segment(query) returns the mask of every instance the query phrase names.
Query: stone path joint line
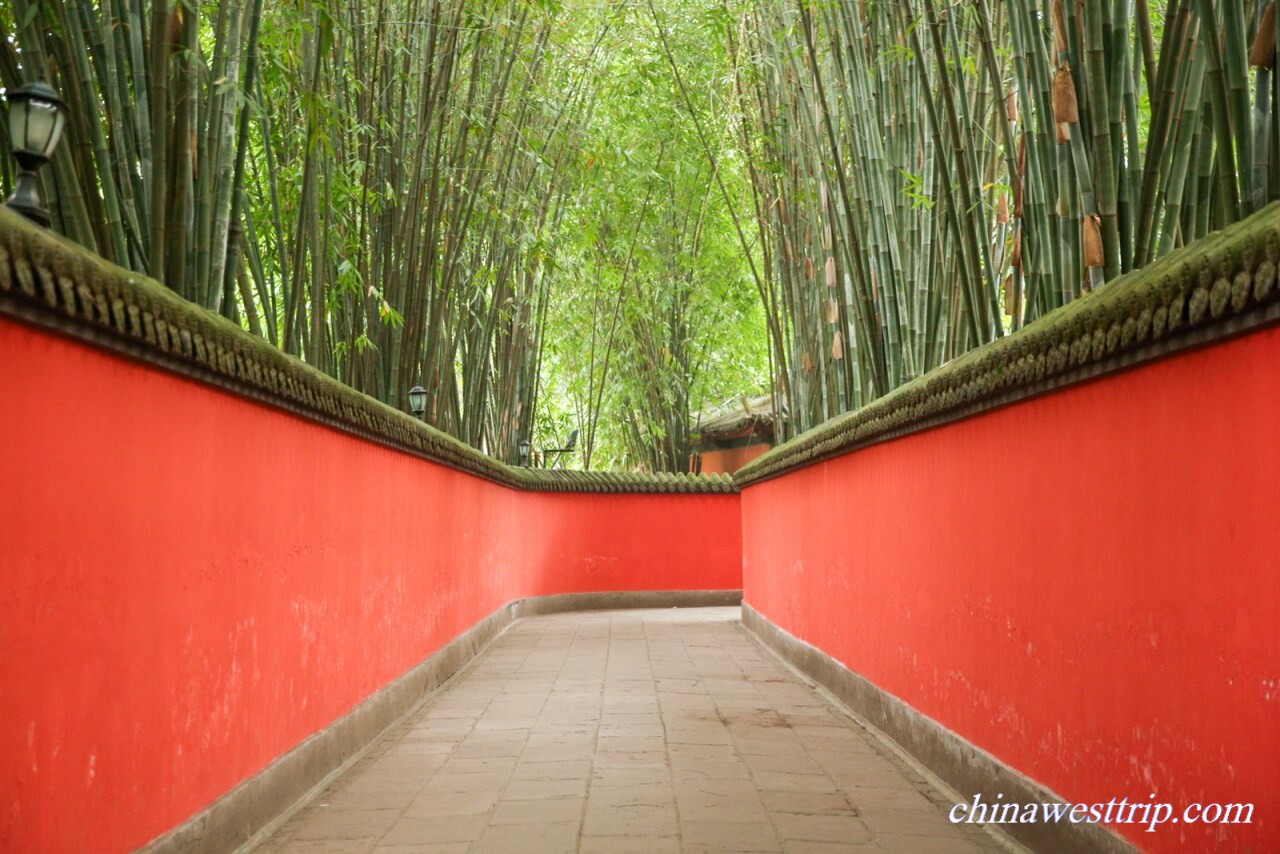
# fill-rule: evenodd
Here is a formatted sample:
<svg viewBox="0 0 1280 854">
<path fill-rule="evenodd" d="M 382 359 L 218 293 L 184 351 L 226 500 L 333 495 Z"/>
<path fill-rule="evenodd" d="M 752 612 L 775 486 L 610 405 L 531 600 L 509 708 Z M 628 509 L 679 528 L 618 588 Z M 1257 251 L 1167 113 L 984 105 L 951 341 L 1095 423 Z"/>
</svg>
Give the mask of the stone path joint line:
<svg viewBox="0 0 1280 854">
<path fill-rule="evenodd" d="M 954 796 L 941 792 L 838 708 L 766 654 L 740 625 L 736 607 L 586 612 L 521 619 L 463 671 L 371 747 L 365 756 L 256 849 L 259 854 L 486 852 L 645 852 L 884 852 L 958 854 L 1010 851 L 1001 841 L 974 826 L 952 825 L 946 818 Z"/>
</svg>

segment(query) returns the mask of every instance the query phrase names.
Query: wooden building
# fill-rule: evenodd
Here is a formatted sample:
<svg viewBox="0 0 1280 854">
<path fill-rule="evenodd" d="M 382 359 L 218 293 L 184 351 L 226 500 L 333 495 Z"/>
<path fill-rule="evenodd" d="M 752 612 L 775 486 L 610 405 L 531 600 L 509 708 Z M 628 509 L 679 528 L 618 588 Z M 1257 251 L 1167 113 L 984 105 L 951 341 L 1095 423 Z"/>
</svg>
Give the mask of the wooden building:
<svg viewBox="0 0 1280 854">
<path fill-rule="evenodd" d="M 690 471 L 705 473 L 732 473 L 773 446 L 775 434 L 775 416 L 772 398 L 768 395 L 752 398 L 741 397 L 698 414 L 693 431 L 694 439 L 690 462 Z"/>
</svg>

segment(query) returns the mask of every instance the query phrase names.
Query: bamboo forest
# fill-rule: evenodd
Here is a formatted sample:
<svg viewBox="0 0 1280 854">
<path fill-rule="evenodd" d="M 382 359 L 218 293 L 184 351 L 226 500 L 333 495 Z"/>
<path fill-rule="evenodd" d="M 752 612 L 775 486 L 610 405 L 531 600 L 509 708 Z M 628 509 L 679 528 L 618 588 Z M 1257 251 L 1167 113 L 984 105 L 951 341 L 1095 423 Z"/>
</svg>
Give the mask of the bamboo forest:
<svg viewBox="0 0 1280 854">
<path fill-rule="evenodd" d="M 547 448 L 580 431 L 574 467 L 684 472 L 700 414 L 728 400 L 770 397 L 780 440 L 863 405 L 902 384 L 1280 198 L 1274 3 L 1266 0 L 85 0 L 10 0 L 0 5 L 0 87 L 47 80 L 67 105 L 66 139 L 41 179 L 54 230 L 115 263 L 150 277 L 348 385 L 403 410 L 411 386 L 426 388 L 426 421 L 497 458 L 515 462 L 521 441 Z M 0 191 L 11 192 L 16 170 L 3 151 Z"/>
</svg>

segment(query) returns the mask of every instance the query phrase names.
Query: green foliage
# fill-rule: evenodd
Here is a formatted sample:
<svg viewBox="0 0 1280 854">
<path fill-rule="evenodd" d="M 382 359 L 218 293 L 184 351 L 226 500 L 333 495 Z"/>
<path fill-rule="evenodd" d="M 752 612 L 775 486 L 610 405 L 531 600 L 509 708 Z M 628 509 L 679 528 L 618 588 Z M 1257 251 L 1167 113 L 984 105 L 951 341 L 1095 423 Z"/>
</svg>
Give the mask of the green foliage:
<svg viewBox="0 0 1280 854">
<path fill-rule="evenodd" d="M 567 209 L 558 249 L 559 263 L 550 306 L 537 447 L 555 445 L 574 425 L 582 429 L 582 462 L 589 467 L 682 471 L 687 467 L 689 427 L 695 412 L 728 396 L 760 390 L 767 381 L 760 309 L 742 253 L 733 235 L 725 198 L 718 194 L 694 128 L 679 100 L 671 72 L 659 48 L 654 18 L 642 7 L 619 6 L 596 54 L 594 107 L 583 133 L 579 162 L 582 175 Z M 665 16 L 686 83 L 701 93 L 702 120 L 713 125 L 723 141 L 729 139 L 731 115 L 724 108 L 728 62 L 721 38 L 734 19 L 718 4 L 671 3 Z M 722 164 L 740 194 L 746 194 L 745 175 Z M 576 19 L 592 20 L 592 3 L 580 5 Z"/>
<path fill-rule="evenodd" d="M 1146 0 L 998 0 L 808 3 L 762 0 L 743 7 L 742 41 L 736 51 L 743 148 L 750 164 L 759 242 L 767 266 L 766 321 L 780 330 L 772 345 L 792 434 L 872 401 L 900 385 L 1242 216 L 1280 195 L 1273 60 L 1251 71 L 1246 60 L 1271 0 L 1150 2 Z"/>
<path fill-rule="evenodd" d="M 70 104 L 67 138 L 44 181 L 57 229 L 107 258 L 152 277 L 348 384 L 400 407 L 413 384 L 429 388 L 428 420 L 466 442 L 513 463 L 521 439 L 552 448 L 578 428 L 582 453 L 567 465 L 683 470 L 695 413 L 737 395 L 770 392 L 790 434 L 881 397 L 896 387 L 1280 197 L 1280 119 L 1273 43 L 1253 45 L 1272 0 L 964 0 L 848 0 L 375 0 L 116 0 L 16 1 L 0 7 L 0 85 L 47 78 Z M 0 191 L 14 178 L 5 158 Z"/>
</svg>

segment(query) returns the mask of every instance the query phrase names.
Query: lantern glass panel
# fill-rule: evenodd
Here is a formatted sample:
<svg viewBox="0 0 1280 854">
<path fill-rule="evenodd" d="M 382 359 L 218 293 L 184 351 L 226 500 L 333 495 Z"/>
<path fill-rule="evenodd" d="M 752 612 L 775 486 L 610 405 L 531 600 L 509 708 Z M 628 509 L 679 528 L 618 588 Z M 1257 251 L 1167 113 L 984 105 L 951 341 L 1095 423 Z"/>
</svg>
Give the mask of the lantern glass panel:
<svg viewBox="0 0 1280 854">
<path fill-rule="evenodd" d="M 426 390 L 420 386 L 415 386 L 409 393 L 409 397 L 410 409 L 416 414 L 420 414 L 425 412 L 426 404 Z"/>
<path fill-rule="evenodd" d="M 9 104 L 8 114 L 9 136 L 11 148 L 16 152 L 25 148 L 28 107 L 25 101 L 11 100 Z"/>
<path fill-rule="evenodd" d="M 41 143 L 39 150 L 46 159 L 51 159 L 62 134 L 65 124 L 65 113 L 54 103 L 42 100 L 34 100 L 30 103 L 32 116 L 29 127 L 29 143 Z"/>
<path fill-rule="evenodd" d="M 9 101 L 9 131 L 11 146 L 14 151 L 37 156 L 50 160 L 62 134 L 65 124 L 65 114 L 58 103 L 38 96 L 15 94 Z"/>
</svg>

